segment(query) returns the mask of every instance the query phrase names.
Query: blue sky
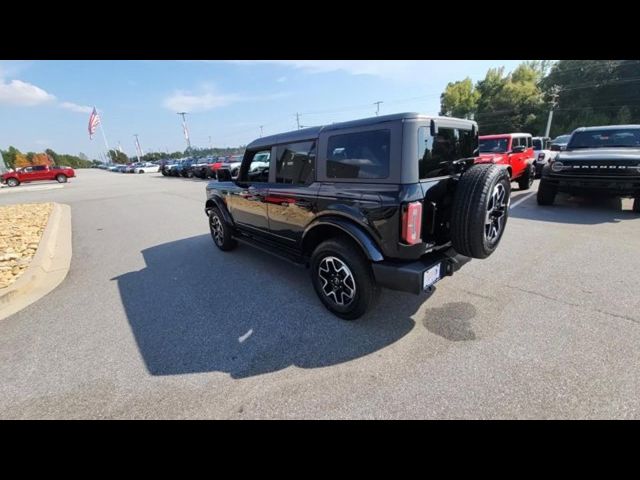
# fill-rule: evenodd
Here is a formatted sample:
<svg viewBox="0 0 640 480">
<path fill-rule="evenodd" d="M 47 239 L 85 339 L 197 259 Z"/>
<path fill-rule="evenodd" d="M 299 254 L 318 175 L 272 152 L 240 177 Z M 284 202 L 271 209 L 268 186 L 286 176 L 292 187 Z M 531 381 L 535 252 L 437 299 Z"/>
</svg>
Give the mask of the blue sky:
<svg viewBox="0 0 640 480">
<path fill-rule="evenodd" d="M 100 134 L 89 141 L 87 130 L 88 118 L 93 104 L 100 111 L 105 132 L 112 148 L 121 142 L 123 150 L 130 155 L 135 154 L 134 134 L 138 134 L 143 151 L 183 150 L 186 146 L 179 117 L 175 112 L 182 110 L 190 112 L 187 118 L 193 146 L 208 147 L 210 135 L 213 146 L 235 146 L 249 142 L 260 135 L 260 125 L 264 126 L 265 135 L 296 129 L 295 113 L 300 112 L 301 125 L 309 126 L 371 116 L 375 114 L 373 102 L 381 101 L 380 114 L 411 111 L 436 114 L 439 109 L 439 96 L 448 82 L 470 77 L 475 81 L 483 77 L 488 68 L 503 66 L 510 72 L 521 61 L 511 60 L 429 61 L 263 60 L 257 61 L 0 61 L 0 148 L 5 149 L 11 144 L 24 152 L 51 148 L 58 152 L 75 154 L 83 152 L 93 159 L 105 148 Z"/>
</svg>

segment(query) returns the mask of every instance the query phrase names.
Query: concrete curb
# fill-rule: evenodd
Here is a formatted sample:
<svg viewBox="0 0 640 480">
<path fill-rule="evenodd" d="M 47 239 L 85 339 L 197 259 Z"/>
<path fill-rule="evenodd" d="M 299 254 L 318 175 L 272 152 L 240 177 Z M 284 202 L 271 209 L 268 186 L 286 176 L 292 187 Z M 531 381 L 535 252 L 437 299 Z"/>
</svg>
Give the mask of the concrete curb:
<svg viewBox="0 0 640 480">
<path fill-rule="evenodd" d="M 0 292 L 0 320 L 6 318 L 40 299 L 57 287 L 64 279 L 69 271 L 72 253 L 71 220 L 71 211 L 68 205 L 54 203 L 44 231 L 37 250 L 29 266 L 16 282 Z"/>
</svg>

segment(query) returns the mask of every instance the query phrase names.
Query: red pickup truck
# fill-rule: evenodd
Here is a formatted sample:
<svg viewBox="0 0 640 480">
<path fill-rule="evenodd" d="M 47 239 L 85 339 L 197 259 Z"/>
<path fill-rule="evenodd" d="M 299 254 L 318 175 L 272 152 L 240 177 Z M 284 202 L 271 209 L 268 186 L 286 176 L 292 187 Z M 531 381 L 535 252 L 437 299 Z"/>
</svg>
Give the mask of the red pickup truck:
<svg viewBox="0 0 640 480">
<path fill-rule="evenodd" d="M 25 182 L 52 180 L 56 180 L 60 183 L 66 183 L 68 178 L 76 177 L 73 169 L 69 167 L 47 166 L 39 166 L 31 166 L 22 168 L 15 171 L 3 173 L 0 179 L 0 183 L 6 184 L 11 187 L 15 187 Z"/>
<path fill-rule="evenodd" d="M 526 190 L 530 188 L 535 177 L 534 154 L 531 134 L 523 133 L 510 133 L 506 134 L 487 135 L 479 137 L 479 157 L 476 158 L 475 163 L 492 163 L 501 165 L 505 165 L 509 172 L 512 182 L 518 182 L 520 190 Z"/>
</svg>

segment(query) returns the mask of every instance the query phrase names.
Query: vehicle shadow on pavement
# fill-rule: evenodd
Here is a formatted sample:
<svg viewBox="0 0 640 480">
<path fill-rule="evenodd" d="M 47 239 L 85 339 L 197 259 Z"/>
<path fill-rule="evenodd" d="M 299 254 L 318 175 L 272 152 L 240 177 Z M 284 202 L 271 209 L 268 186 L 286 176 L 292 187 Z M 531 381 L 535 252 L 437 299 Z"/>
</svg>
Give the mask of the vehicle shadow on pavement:
<svg viewBox="0 0 640 480">
<path fill-rule="evenodd" d="M 424 301 L 424 297 L 387 291 L 369 314 L 354 322 L 343 321 L 328 313 L 317 298 L 310 281 L 308 271 L 248 246 L 241 245 L 234 251 L 225 253 L 217 250 L 208 234 L 155 246 L 142 251 L 147 266 L 141 270 L 127 273 L 116 278 L 124 307 L 139 349 L 149 372 L 153 375 L 169 375 L 216 371 L 225 372 L 238 379 L 280 370 L 288 367 L 315 368 L 338 364 L 376 352 L 406 335 L 416 325 L 411 317 Z"/>
<path fill-rule="evenodd" d="M 558 194 L 553 206 L 538 206 L 534 197 L 516 208 L 510 210 L 510 217 L 532 220 L 558 223 L 588 225 L 592 225 L 604 223 L 613 223 L 640 218 L 638 214 L 627 209 L 623 210 L 621 198 L 591 197 L 570 196 L 565 194 Z"/>
</svg>

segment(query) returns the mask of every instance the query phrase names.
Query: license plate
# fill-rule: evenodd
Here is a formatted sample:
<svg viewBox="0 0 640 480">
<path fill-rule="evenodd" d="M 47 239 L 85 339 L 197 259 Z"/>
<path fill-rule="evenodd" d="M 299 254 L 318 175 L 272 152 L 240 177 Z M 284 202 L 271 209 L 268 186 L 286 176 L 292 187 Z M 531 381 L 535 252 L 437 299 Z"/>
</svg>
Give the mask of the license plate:
<svg viewBox="0 0 640 480">
<path fill-rule="evenodd" d="M 440 280 L 440 269 L 441 265 L 437 264 L 425 272 L 423 278 L 423 289 L 427 289 L 429 287 L 433 285 Z"/>
</svg>

